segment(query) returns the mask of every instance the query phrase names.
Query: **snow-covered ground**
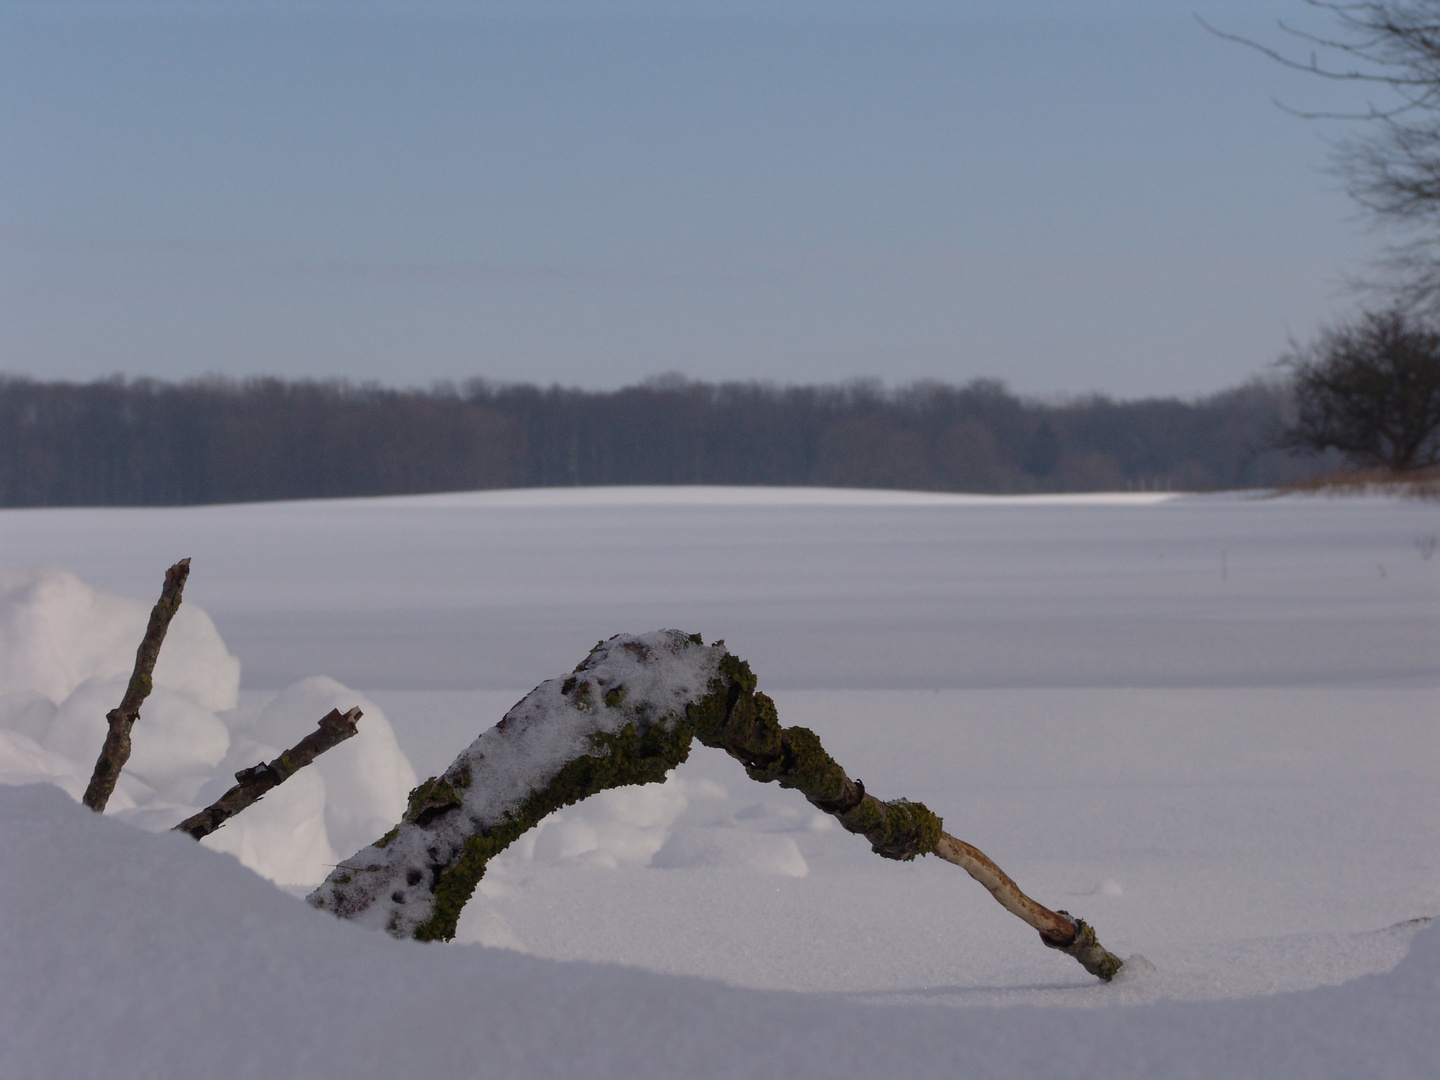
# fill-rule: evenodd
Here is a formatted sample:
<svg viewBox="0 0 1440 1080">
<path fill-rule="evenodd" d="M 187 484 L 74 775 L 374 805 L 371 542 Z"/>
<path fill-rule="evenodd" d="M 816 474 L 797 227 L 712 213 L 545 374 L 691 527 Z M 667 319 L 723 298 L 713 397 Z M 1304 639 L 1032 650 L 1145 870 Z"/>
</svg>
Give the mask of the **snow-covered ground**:
<svg viewBox="0 0 1440 1080">
<path fill-rule="evenodd" d="M 1436 1076 L 1440 1066 L 1440 803 L 1440 506 L 1382 498 L 1121 495 L 1030 499 L 768 489 L 576 489 L 164 510 L 0 511 L 0 566 L 0 604 L 0 778 L 82 787 L 166 564 L 189 554 L 193 570 L 110 820 L 98 820 L 48 787 L 1 789 L 0 1076 L 400 1076 L 450 1069 L 471 1076 Z M 207 840 L 296 893 L 395 820 L 414 776 L 432 775 L 535 683 L 570 669 L 599 637 L 666 626 L 701 632 L 749 660 L 788 723 L 814 727 L 836 758 L 879 796 L 920 798 L 1043 902 L 1085 916 L 1112 950 L 1137 960 L 1109 987 L 1049 950 L 958 869 L 933 859 L 888 863 L 791 793 L 753 783 L 725 756 L 700 747 L 666 785 L 608 793 L 559 814 L 494 863 L 460 925 L 461 946 L 416 946 L 339 924 L 187 838 L 149 836 L 216 794 L 230 774 L 296 739 L 333 705 L 363 707 L 362 733 Z"/>
</svg>

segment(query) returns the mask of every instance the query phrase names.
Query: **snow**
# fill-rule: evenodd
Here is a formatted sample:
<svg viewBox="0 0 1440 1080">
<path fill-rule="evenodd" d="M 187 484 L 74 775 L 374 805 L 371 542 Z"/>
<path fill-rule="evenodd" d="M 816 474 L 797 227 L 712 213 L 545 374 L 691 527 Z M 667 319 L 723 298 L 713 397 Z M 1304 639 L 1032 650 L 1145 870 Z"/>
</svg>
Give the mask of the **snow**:
<svg viewBox="0 0 1440 1080">
<path fill-rule="evenodd" d="M 51 787 L 0 788 L 0 845 L 14 871 L 1 877 L 0 1075 L 31 1078 L 332 1077 L 473 1076 L 491 1078 L 831 1077 L 1134 1078 L 1197 1077 L 1416 1080 L 1440 1067 L 1433 1027 L 1440 1016 L 1440 926 L 1415 935 L 1410 953 L 1394 970 L 1340 986 L 1248 1000 L 1067 1009 L 859 1005 L 834 996 L 754 991 L 616 966 L 546 961 L 515 952 L 404 943 L 315 913 L 233 863 L 175 835 L 151 836 L 88 813 Z M 1124 985 L 1079 991 L 1101 998 Z"/>
<path fill-rule="evenodd" d="M 593 489 L 157 510 L 0 511 L 0 716 L 0 781 L 51 783 L 0 790 L 0 1076 L 397 1076 L 438 1072 L 490 1076 L 1109 1076 L 1424 1077 L 1440 1074 L 1440 786 L 1440 559 L 1431 558 L 1440 507 L 1399 499 L 1114 496 L 1062 501 L 784 490 Z M 452 946 L 419 946 L 328 918 L 245 868 L 299 893 L 397 820 L 413 776 L 437 774 L 535 684 L 570 671 L 600 637 L 668 625 L 718 638 L 751 663 L 787 723 L 813 727 L 840 763 L 878 796 L 921 798 L 1043 902 L 1081 914 L 1129 965 L 1109 987 L 1049 950 L 954 866 L 883 861 L 793 793 L 751 783 L 731 759 L 701 747 L 665 784 L 607 793 L 553 816 L 493 862 Z M 73 804 L 88 772 L 166 564 L 194 557 L 182 615 L 195 617 L 194 645 L 171 631 L 177 664 L 136 726 L 136 757 L 104 819 Z M 361 706 L 361 732 L 208 839 L 246 864 L 164 832 L 235 771 L 290 745 L 331 707 Z"/>
<path fill-rule="evenodd" d="M 166 829 L 220 796 L 232 784 L 235 771 L 275 757 L 301 739 L 331 709 L 360 705 L 366 714 L 359 734 L 204 844 L 238 855 L 247 866 L 281 884 L 309 888 L 344 854 L 367 843 L 396 820 L 416 779 L 380 707 L 330 678 L 304 679 L 273 698 L 255 716 L 237 707 L 240 663 L 226 648 L 207 613 L 186 599 L 170 625 L 154 675 L 154 689 L 142 708 L 143 723 L 132 735 L 133 751 L 106 811 L 147 828 Z M 94 589 L 66 570 L 42 564 L 0 571 L 0 778 L 11 784 L 43 777 L 77 797 L 84 789 L 107 731 L 106 714 L 120 703 L 151 608 L 144 601 Z"/>
<path fill-rule="evenodd" d="M 64 569 L 49 564 L 0 570 L 0 695 L 33 692 L 59 702 L 89 679 L 128 678 L 154 602 L 96 591 Z M 168 631 L 165 646 L 154 671 L 154 684 L 169 689 L 212 711 L 235 708 L 239 681 L 240 663 L 227 652 L 209 616 L 195 607 L 182 604 Z M 154 586 L 157 597 L 163 566 Z"/>
<path fill-rule="evenodd" d="M 193 799 L 197 807 L 210 805 L 232 785 L 235 772 L 261 761 L 271 761 L 314 729 L 319 719 L 335 708 L 343 712 L 358 706 L 363 711 L 357 734 L 334 748 L 202 843 L 214 850 L 232 852 L 256 872 L 297 891 L 307 891 L 341 860 L 390 828 L 404 811 L 407 795 L 418 779 L 400 748 L 382 709 L 368 698 L 327 677 L 317 676 L 302 680 L 269 700 L 252 717 L 242 714 L 231 718 L 236 733 L 228 755 Z"/>
<path fill-rule="evenodd" d="M 226 753 L 230 741 L 229 732 L 217 716 L 184 695 L 156 686 L 145 703 L 146 737 L 133 742 L 133 751 L 125 771 L 159 792 L 191 776 L 208 777 Z M 118 705 L 126 690 L 127 677 L 86 679 L 62 701 L 46 727 L 42 742 L 46 748 L 80 765 L 96 756 L 96 748 L 103 744 L 107 730 L 106 713 Z"/>
<path fill-rule="evenodd" d="M 407 818 L 391 833 L 344 859 L 308 899 L 317 906 L 343 913 L 357 923 L 409 938 L 433 916 L 432 885 L 421 876 L 423 867 L 452 867 L 464 857 L 467 840 L 517 818 L 527 798 L 552 784 L 566 764 L 580 756 L 597 756 L 596 737 L 616 734 L 629 725 L 641 733 L 651 728 L 672 729 L 690 704 L 702 698 L 718 674 L 724 651 L 673 629 L 642 635 L 618 635 L 598 644 L 572 674 L 545 681 L 508 711 L 499 724 L 478 736 L 441 776 L 460 804 L 434 824 L 422 825 Z M 631 805 L 644 805 L 643 796 L 631 798 Z"/>
</svg>

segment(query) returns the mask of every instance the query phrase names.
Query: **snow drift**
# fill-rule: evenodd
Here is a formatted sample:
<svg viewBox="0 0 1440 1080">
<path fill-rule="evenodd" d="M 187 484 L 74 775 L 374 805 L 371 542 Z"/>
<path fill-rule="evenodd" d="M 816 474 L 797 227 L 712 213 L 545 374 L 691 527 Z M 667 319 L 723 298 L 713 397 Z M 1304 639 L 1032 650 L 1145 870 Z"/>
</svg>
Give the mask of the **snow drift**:
<svg viewBox="0 0 1440 1080">
<path fill-rule="evenodd" d="M 253 1078 L 472 1076 L 494 1080 L 584 1076 L 598 1080 L 828 1077 L 1113 1078 L 1227 1077 L 1236 1080 L 1418 1080 L 1440 1072 L 1440 926 L 1417 935 L 1410 955 L 1392 972 L 1329 988 L 1240 1002 L 1178 1003 L 1079 1010 L 859 1006 L 833 996 L 754 991 L 614 966 L 546 961 L 507 951 L 401 942 L 324 916 L 180 835 L 152 836 L 91 814 L 49 786 L 0 788 L 0 842 L 8 867 L 0 886 L 0 1075 L 42 1080 L 91 1075 L 123 1080 L 186 1080 L 198 1076 Z"/>
<path fill-rule="evenodd" d="M 1435 906 L 1440 872 L 1440 733 L 1435 713 L 1440 567 L 1422 543 L 1438 525 L 1433 504 L 1226 497 L 1057 504 L 765 493 L 554 492 L 143 511 L 0 511 L 0 541 L 9 560 L 63 559 L 102 592 L 53 567 L 6 572 L 0 596 L 0 781 L 32 785 L 0 791 L 0 1076 L 576 1076 L 1102 1076 L 1429 1077 L 1440 1074 Z M 245 767 L 293 741 L 333 705 L 365 709 L 362 733 L 208 839 L 294 892 L 394 822 L 416 766 L 436 773 L 537 681 L 568 670 L 597 636 L 658 624 L 722 634 L 756 662 L 786 721 L 812 727 L 876 789 L 922 797 L 1038 894 L 1094 921 L 1124 954 L 1154 959 L 1103 987 L 1046 949 L 952 867 L 886 863 L 803 804 L 752 784 L 724 754 L 697 753 L 663 785 L 609 792 L 552 816 L 493 863 L 460 924 L 459 939 L 505 949 L 399 943 L 319 914 L 237 864 L 166 830 Z M 205 567 L 204 605 L 189 646 L 177 620 L 111 814 L 97 818 L 37 779 L 79 794 L 142 630 L 158 552 L 180 547 Z M 246 660 L 247 682 L 237 702 L 234 650 Z M 188 647 L 187 667 L 172 677 L 163 666 Z"/>
<path fill-rule="evenodd" d="M 276 695 L 256 712 L 238 710 L 240 663 L 226 648 L 208 614 L 186 601 L 172 622 L 154 673 L 154 686 L 133 736 L 134 749 L 106 812 L 153 830 L 166 829 L 215 799 L 233 783 L 233 772 L 274 757 L 305 735 L 329 709 L 360 706 L 365 714 L 359 733 L 203 843 L 236 854 L 245 865 L 282 885 L 313 886 L 340 857 L 368 843 L 395 822 L 416 779 L 381 708 L 361 695 L 326 677 L 309 678 Z M 11 784 L 43 778 L 79 798 L 108 729 L 105 717 L 121 700 L 151 608 L 143 601 L 96 590 L 61 568 L 43 565 L 0 572 L 0 779 Z"/>
</svg>

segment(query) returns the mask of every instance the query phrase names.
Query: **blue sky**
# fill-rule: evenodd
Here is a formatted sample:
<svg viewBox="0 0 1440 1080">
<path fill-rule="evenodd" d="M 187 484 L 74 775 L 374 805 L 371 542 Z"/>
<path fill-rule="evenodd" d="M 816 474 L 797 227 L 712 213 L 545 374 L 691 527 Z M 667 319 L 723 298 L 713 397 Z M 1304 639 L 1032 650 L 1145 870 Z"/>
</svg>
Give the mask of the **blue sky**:
<svg viewBox="0 0 1440 1080">
<path fill-rule="evenodd" d="M 1001 378 L 1025 394 L 1196 395 L 1263 373 L 1286 346 L 1356 307 L 1345 286 L 1380 246 L 1324 168 L 1328 128 L 1294 118 L 1271 101 L 1320 109 L 1354 101 L 1204 32 L 1193 17 L 1276 42 L 1275 18 L 1319 25 L 1301 0 L 954 0 L 950 3 L 622 2 L 526 3 L 0 3 L 0 371 L 43 378 L 281 374 L 416 384 L 473 377 L 611 388 L 671 370 L 693 378 L 813 381 Z"/>
</svg>

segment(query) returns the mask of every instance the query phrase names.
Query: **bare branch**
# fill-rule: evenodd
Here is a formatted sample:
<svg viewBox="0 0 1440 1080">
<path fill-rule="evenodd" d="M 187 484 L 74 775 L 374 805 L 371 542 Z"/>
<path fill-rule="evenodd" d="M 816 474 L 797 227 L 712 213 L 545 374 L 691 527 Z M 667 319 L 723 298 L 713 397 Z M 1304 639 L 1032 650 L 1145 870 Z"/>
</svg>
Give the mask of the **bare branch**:
<svg viewBox="0 0 1440 1080">
<path fill-rule="evenodd" d="M 943 831 L 933 853 L 942 859 L 962 868 L 987 889 L 1002 906 L 1038 931 L 1044 945 L 1073 956 L 1091 974 L 1108 982 L 1121 969 L 1123 961 L 1100 946 L 1092 926 L 1062 910 L 1052 911 L 1027 896 L 1004 871 L 980 850 Z"/>
<path fill-rule="evenodd" d="M 145 634 L 138 649 L 132 675 L 120 705 L 107 714 L 108 733 L 82 800 L 84 804 L 98 813 L 105 809 L 120 774 L 131 753 L 131 731 L 139 715 L 140 706 L 151 693 L 154 667 L 171 620 L 181 604 L 182 592 L 189 573 L 190 559 L 185 557 L 167 570 L 160 598 L 152 610 Z"/>
<path fill-rule="evenodd" d="M 254 803 L 301 768 L 312 763 L 320 754 L 355 735 L 358 730 L 357 723 L 363 714 L 357 706 L 342 715 L 336 708 L 320 720 L 317 730 L 307 735 L 297 744 L 270 763 L 263 762 L 234 774 L 238 783 L 213 804 L 177 825 L 171 830 L 187 833 L 197 840 L 217 830 L 229 819 Z"/>
<path fill-rule="evenodd" d="M 1383 87 L 1393 98 L 1352 111 L 1310 111 L 1275 102 L 1282 110 L 1305 119 L 1357 121 L 1367 124 L 1362 135 L 1331 140 L 1332 173 L 1342 179 L 1346 192 L 1380 224 L 1399 228 L 1417 239 L 1386 252 L 1377 262 L 1393 281 L 1365 288 L 1389 293 L 1405 307 L 1436 307 L 1440 296 L 1440 93 L 1440 0 L 1303 0 L 1311 8 L 1332 19 L 1339 32 L 1333 36 L 1317 34 L 1281 21 L 1277 28 L 1310 52 L 1306 61 L 1241 35 L 1225 32 L 1197 17 L 1197 21 L 1214 36 L 1246 47 L 1289 69 L 1333 81 Z M 1316 50 L 1322 51 L 1332 63 L 1320 64 Z"/>
<path fill-rule="evenodd" d="M 1380 73 L 1369 73 L 1356 70 L 1334 70 L 1320 67 L 1316 53 L 1312 52 L 1309 61 L 1303 63 L 1292 59 L 1279 51 L 1248 38 L 1223 31 L 1206 22 L 1200 15 L 1194 14 L 1194 18 L 1202 27 L 1217 38 L 1245 46 L 1290 69 L 1336 81 L 1376 83 L 1394 87 L 1411 85 L 1429 87 L 1428 79 Z M 1280 22 L 1276 25 L 1284 32 L 1321 46 L 1347 53 L 1377 64 L 1392 63 L 1377 58 L 1366 51 L 1370 46 L 1361 47 L 1341 42 L 1319 39 Z"/>
</svg>

